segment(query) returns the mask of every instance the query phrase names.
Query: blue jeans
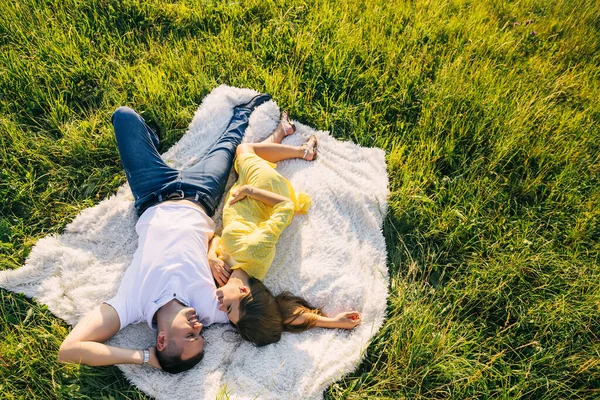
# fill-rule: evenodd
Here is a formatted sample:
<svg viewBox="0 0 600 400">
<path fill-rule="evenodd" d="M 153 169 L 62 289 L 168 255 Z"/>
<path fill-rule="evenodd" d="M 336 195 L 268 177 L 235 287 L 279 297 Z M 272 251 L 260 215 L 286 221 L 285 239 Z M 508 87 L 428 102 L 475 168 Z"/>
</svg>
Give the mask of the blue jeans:
<svg viewBox="0 0 600 400">
<path fill-rule="evenodd" d="M 135 200 L 135 206 L 140 216 L 147 208 L 165 200 L 186 198 L 199 203 L 209 216 L 213 215 L 224 192 L 237 147 L 243 138 L 252 109 L 243 107 L 236 107 L 227 129 L 209 151 L 196 165 L 181 171 L 170 167 L 163 161 L 157 150 L 159 140 L 156 134 L 134 110 L 121 106 L 113 114 L 111 119 L 115 132 L 118 148 L 126 175 Z"/>
</svg>

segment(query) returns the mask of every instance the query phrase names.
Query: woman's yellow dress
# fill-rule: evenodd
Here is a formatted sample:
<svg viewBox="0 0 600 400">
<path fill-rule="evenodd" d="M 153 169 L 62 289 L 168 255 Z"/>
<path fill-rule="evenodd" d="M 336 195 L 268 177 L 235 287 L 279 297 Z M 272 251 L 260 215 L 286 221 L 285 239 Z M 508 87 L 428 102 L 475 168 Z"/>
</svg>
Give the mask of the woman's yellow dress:
<svg viewBox="0 0 600 400">
<path fill-rule="evenodd" d="M 275 256 L 276 244 L 282 231 L 290 224 L 295 213 L 307 213 L 311 203 L 309 196 L 303 193 L 295 193 L 289 181 L 282 176 L 274 169 L 276 165 L 261 158 L 254 153 L 248 152 L 240 155 L 235 162 L 235 168 L 239 175 L 238 180 L 227 196 L 223 213 L 223 230 L 220 245 L 217 252 L 233 269 L 241 268 L 252 277 L 262 280 L 266 274 Z M 231 192 L 244 185 L 249 185 L 281 195 L 290 199 L 271 207 L 257 200 L 247 197 L 242 200 L 230 205 Z"/>
</svg>

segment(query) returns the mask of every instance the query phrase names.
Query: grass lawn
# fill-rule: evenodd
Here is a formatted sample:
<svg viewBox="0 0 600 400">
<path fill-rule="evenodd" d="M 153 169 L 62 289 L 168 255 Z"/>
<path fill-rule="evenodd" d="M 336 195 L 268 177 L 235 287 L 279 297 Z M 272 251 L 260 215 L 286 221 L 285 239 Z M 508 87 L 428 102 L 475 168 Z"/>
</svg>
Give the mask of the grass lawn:
<svg viewBox="0 0 600 400">
<path fill-rule="evenodd" d="M 0 2 L 0 269 L 20 268 L 37 239 L 60 231 L 83 209 L 112 194 L 125 180 L 108 117 L 118 105 L 128 105 L 140 111 L 161 136 L 163 152 L 182 136 L 202 98 L 220 83 L 266 91 L 296 119 L 342 139 L 385 149 L 390 179 L 389 213 L 384 225 L 391 279 L 387 320 L 356 371 L 327 389 L 326 398 L 395 398 L 600 399 L 600 1 L 523 1 L 481 0 L 379 1 L 248 0 L 233 2 L 202 0 L 16 0 Z M 93 368 L 58 364 L 55 354 L 70 327 L 24 296 L 0 290 L 0 398 L 13 399 L 145 398 L 115 367 Z"/>
</svg>

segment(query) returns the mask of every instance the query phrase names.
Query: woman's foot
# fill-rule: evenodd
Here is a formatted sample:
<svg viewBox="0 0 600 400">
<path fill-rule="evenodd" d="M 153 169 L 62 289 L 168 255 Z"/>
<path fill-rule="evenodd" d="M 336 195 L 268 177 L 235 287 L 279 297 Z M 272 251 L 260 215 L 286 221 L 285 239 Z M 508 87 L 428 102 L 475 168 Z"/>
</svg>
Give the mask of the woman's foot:
<svg viewBox="0 0 600 400">
<path fill-rule="evenodd" d="M 303 151 L 303 159 L 308 161 L 312 161 L 316 160 L 317 156 L 317 151 L 318 143 L 317 139 L 315 135 L 313 135 L 308 139 L 309 140 L 300 146 L 300 147 Z"/>
<path fill-rule="evenodd" d="M 281 120 L 279 125 L 284 134 L 284 136 L 288 136 L 294 133 L 296 129 L 295 124 L 291 121 L 290 121 L 288 116 L 287 111 L 283 111 L 281 116 Z"/>
<path fill-rule="evenodd" d="M 294 123 L 290 121 L 287 112 L 283 111 L 281 115 L 281 119 L 279 124 L 273 132 L 270 138 L 272 142 L 277 143 L 281 143 L 284 138 L 294 133 L 296 129 Z"/>
</svg>

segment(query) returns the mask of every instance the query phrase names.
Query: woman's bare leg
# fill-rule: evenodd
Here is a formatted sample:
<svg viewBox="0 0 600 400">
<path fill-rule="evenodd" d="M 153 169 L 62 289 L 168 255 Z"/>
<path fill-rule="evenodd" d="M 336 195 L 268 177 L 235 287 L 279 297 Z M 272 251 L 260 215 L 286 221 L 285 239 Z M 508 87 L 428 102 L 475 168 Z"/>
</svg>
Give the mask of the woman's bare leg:
<svg viewBox="0 0 600 400">
<path fill-rule="evenodd" d="M 317 141 L 315 136 L 311 137 L 307 142 L 300 146 L 281 145 L 282 140 L 295 132 L 295 126 L 289 119 L 286 111 L 282 112 L 281 121 L 271 135 L 260 143 L 247 143 L 239 145 L 236 151 L 236 156 L 246 152 L 253 152 L 263 159 L 267 161 L 275 163 L 287 159 L 298 158 L 302 158 L 308 161 L 315 159 L 316 155 L 316 147 Z"/>
<path fill-rule="evenodd" d="M 281 123 L 281 121 L 271 135 L 262 141 L 261 143 L 274 143 L 278 144 L 282 142 L 286 135 L 285 134 Z"/>
<path fill-rule="evenodd" d="M 295 127 L 289 119 L 286 111 L 283 111 L 280 123 L 278 125 L 271 135 L 267 138 L 260 143 L 281 143 L 284 138 L 294 133 Z"/>
<path fill-rule="evenodd" d="M 238 156 L 243 153 L 248 151 L 253 152 L 265 160 L 271 162 L 275 163 L 283 160 L 295 158 L 302 158 L 308 161 L 310 161 L 314 159 L 316 155 L 315 144 L 316 146 L 316 137 L 311 137 L 306 143 L 300 146 L 295 146 L 285 145 L 278 143 L 267 142 L 255 143 L 246 143 L 239 145 L 236 152 Z"/>
<path fill-rule="evenodd" d="M 252 151 L 265 160 L 276 163 L 282 160 L 294 158 L 302 158 L 304 154 L 304 150 L 299 147 L 301 146 L 293 146 L 276 143 L 267 143 L 264 142 L 252 144 Z"/>
</svg>

